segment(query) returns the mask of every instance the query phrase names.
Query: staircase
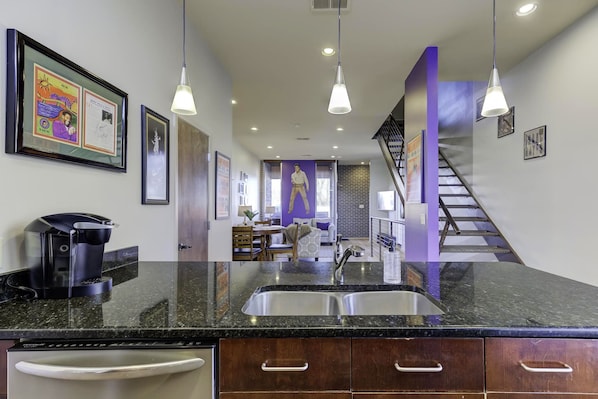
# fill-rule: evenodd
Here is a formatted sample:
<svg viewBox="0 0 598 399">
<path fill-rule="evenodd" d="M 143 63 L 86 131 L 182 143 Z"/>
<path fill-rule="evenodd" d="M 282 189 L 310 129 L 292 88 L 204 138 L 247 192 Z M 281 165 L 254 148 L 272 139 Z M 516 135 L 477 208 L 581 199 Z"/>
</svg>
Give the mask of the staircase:
<svg viewBox="0 0 598 399">
<path fill-rule="evenodd" d="M 439 189 L 439 225 L 441 229 L 439 242 L 440 256 L 441 261 L 509 261 L 518 263 L 522 262 L 476 199 L 471 188 L 439 149 L 439 169 L 438 173 Z M 404 140 L 403 125 L 396 121 L 391 114 L 372 138 L 378 141 L 403 205 L 405 196 L 405 187 L 404 183 L 405 169 Z"/>
</svg>

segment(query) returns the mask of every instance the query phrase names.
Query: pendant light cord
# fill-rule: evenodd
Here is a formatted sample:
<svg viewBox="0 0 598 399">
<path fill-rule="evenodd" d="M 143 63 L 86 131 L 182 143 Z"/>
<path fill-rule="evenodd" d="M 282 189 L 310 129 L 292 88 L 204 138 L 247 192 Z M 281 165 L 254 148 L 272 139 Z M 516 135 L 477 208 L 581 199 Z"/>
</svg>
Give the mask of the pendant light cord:
<svg viewBox="0 0 598 399">
<path fill-rule="evenodd" d="M 187 68 L 186 67 L 186 0 L 183 0 L 183 67 Z"/>
<path fill-rule="evenodd" d="M 341 63 L 341 14 L 340 16 L 341 10 L 341 0 L 338 0 L 338 64 L 340 67 Z"/>
<path fill-rule="evenodd" d="M 497 68 L 496 67 L 496 6 L 496 0 L 493 0 L 493 69 Z"/>
</svg>

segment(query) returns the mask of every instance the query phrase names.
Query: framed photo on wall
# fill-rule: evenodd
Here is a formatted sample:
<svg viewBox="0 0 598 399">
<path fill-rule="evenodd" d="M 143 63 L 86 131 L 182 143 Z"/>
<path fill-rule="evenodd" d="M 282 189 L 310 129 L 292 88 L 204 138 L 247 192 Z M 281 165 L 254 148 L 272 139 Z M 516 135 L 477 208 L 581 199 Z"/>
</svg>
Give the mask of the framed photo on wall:
<svg viewBox="0 0 598 399">
<path fill-rule="evenodd" d="M 5 151 L 10 154 L 19 154 L 87 165 L 126 173 L 127 104 L 128 94 L 34 40 L 14 29 L 7 29 L 7 87 Z"/>
<path fill-rule="evenodd" d="M 475 120 L 478 121 L 479 121 L 486 118 L 485 117 L 481 115 L 481 113 L 485 97 L 483 96 L 476 99 L 475 110 Z"/>
<path fill-rule="evenodd" d="M 500 138 L 510 134 L 514 133 L 515 129 L 514 127 L 515 121 L 515 108 L 516 107 L 512 106 L 507 113 L 502 115 L 498 117 L 498 138 Z"/>
<path fill-rule="evenodd" d="M 169 120 L 143 105 L 141 106 L 142 146 L 142 204 L 164 205 L 169 204 L 169 143 L 170 139 L 169 134 Z"/>
<path fill-rule="evenodd" d="M 547 156 L 546 155 L 546 125 L 524 132 L 524 160 Z"/>
<path fill-rule="evenodd" d="M 216 150 L 215 155 L 216 160 L 215 167 L 215 214 L 215 219 L 226 219 L 230 217 L 230 195 L 231 189 L 230 185 L 231 173 L 231 163 L 230 158 L 217 151 Z"/>
</svg>

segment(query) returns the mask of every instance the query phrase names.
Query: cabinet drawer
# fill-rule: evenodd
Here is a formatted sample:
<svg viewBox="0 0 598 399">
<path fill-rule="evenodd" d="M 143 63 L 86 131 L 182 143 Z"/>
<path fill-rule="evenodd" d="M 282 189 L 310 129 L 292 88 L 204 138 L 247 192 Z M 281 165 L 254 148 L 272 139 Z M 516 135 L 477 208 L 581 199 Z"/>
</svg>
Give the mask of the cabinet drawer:
<svg viewBox="0 0 598 399">
<path fill-rule="evenodd" d="M 334 393 L 326 392 L 305 392 L 307 393 L 293 392 L 236 392 L 232 393 L 219 393 L 219 399 L 352 399 L 352 396 L 350 392 L 339 393 L 335 392 Z M 458 399 L 462 398 L 454 398 Z"/>
<path fill-rule="evenodd" d="M 352 354 L 353 391 L 437 391 L 484 392 L 484 344 L 483 339 L 470 338 L 372 339 L 365 338 L 361 339 L 353 339 Z"/>
<path fill-rule="evenodd" d="M 503 392 L 569 392 L 598 393 L 598 380 L 595 376 L 598 369 L 598 340 L 583 339 L 487 338 L 486 346 L 487 390 Z"/>
<path fill-rule="evenodd" d="M 439 393 L 427 392 L 425 393 L 358 393 L 354 394 L 353 399 L 485 399 L 484 393 Z M 575 398 L 568 398 L 571 399 L 577 399 Z"/>
<path fill-rule="evenodd" d="M 287 391 L 350 390 L 350 364 L 351 340 L 347 338 L 270 338 L 264 339 L 256 338 L 254 339 L 224 339 L 220 341 L 220 368 L 219 383 L 221 392 L 250 391 Z"/>
<path fill-rule="evenodd" d="M 594 399 L 598 399 L 598 394 L 581 394 L 563 393 L 557 394 L 551 393 L 548 398 L 546 394 L 538 393 L 487 393 L 487 399 Z"/>
</svg>

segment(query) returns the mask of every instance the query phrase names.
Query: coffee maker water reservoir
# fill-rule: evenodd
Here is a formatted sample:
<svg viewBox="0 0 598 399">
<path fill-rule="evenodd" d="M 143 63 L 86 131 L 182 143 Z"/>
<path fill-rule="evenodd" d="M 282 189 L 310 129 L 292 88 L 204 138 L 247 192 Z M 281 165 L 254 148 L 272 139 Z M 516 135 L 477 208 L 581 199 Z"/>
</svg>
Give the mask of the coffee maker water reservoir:
<svg viewBox="0 0 598 399">
<path fill-rule="evenodd" d="M 102 277 L 102 263 L 105 243 L 108 242 L 114 225 L 111 220 L 101 216 L 85 213 L 63 213 L 40 217 L 30 223 L 25 229 L 25 240 L 26 256 L 30 274 L 30 284 L 40 298 L 66 298 L 99 294 L 112 290 L 112 280 L 107 277 Z"/>
</svg>

